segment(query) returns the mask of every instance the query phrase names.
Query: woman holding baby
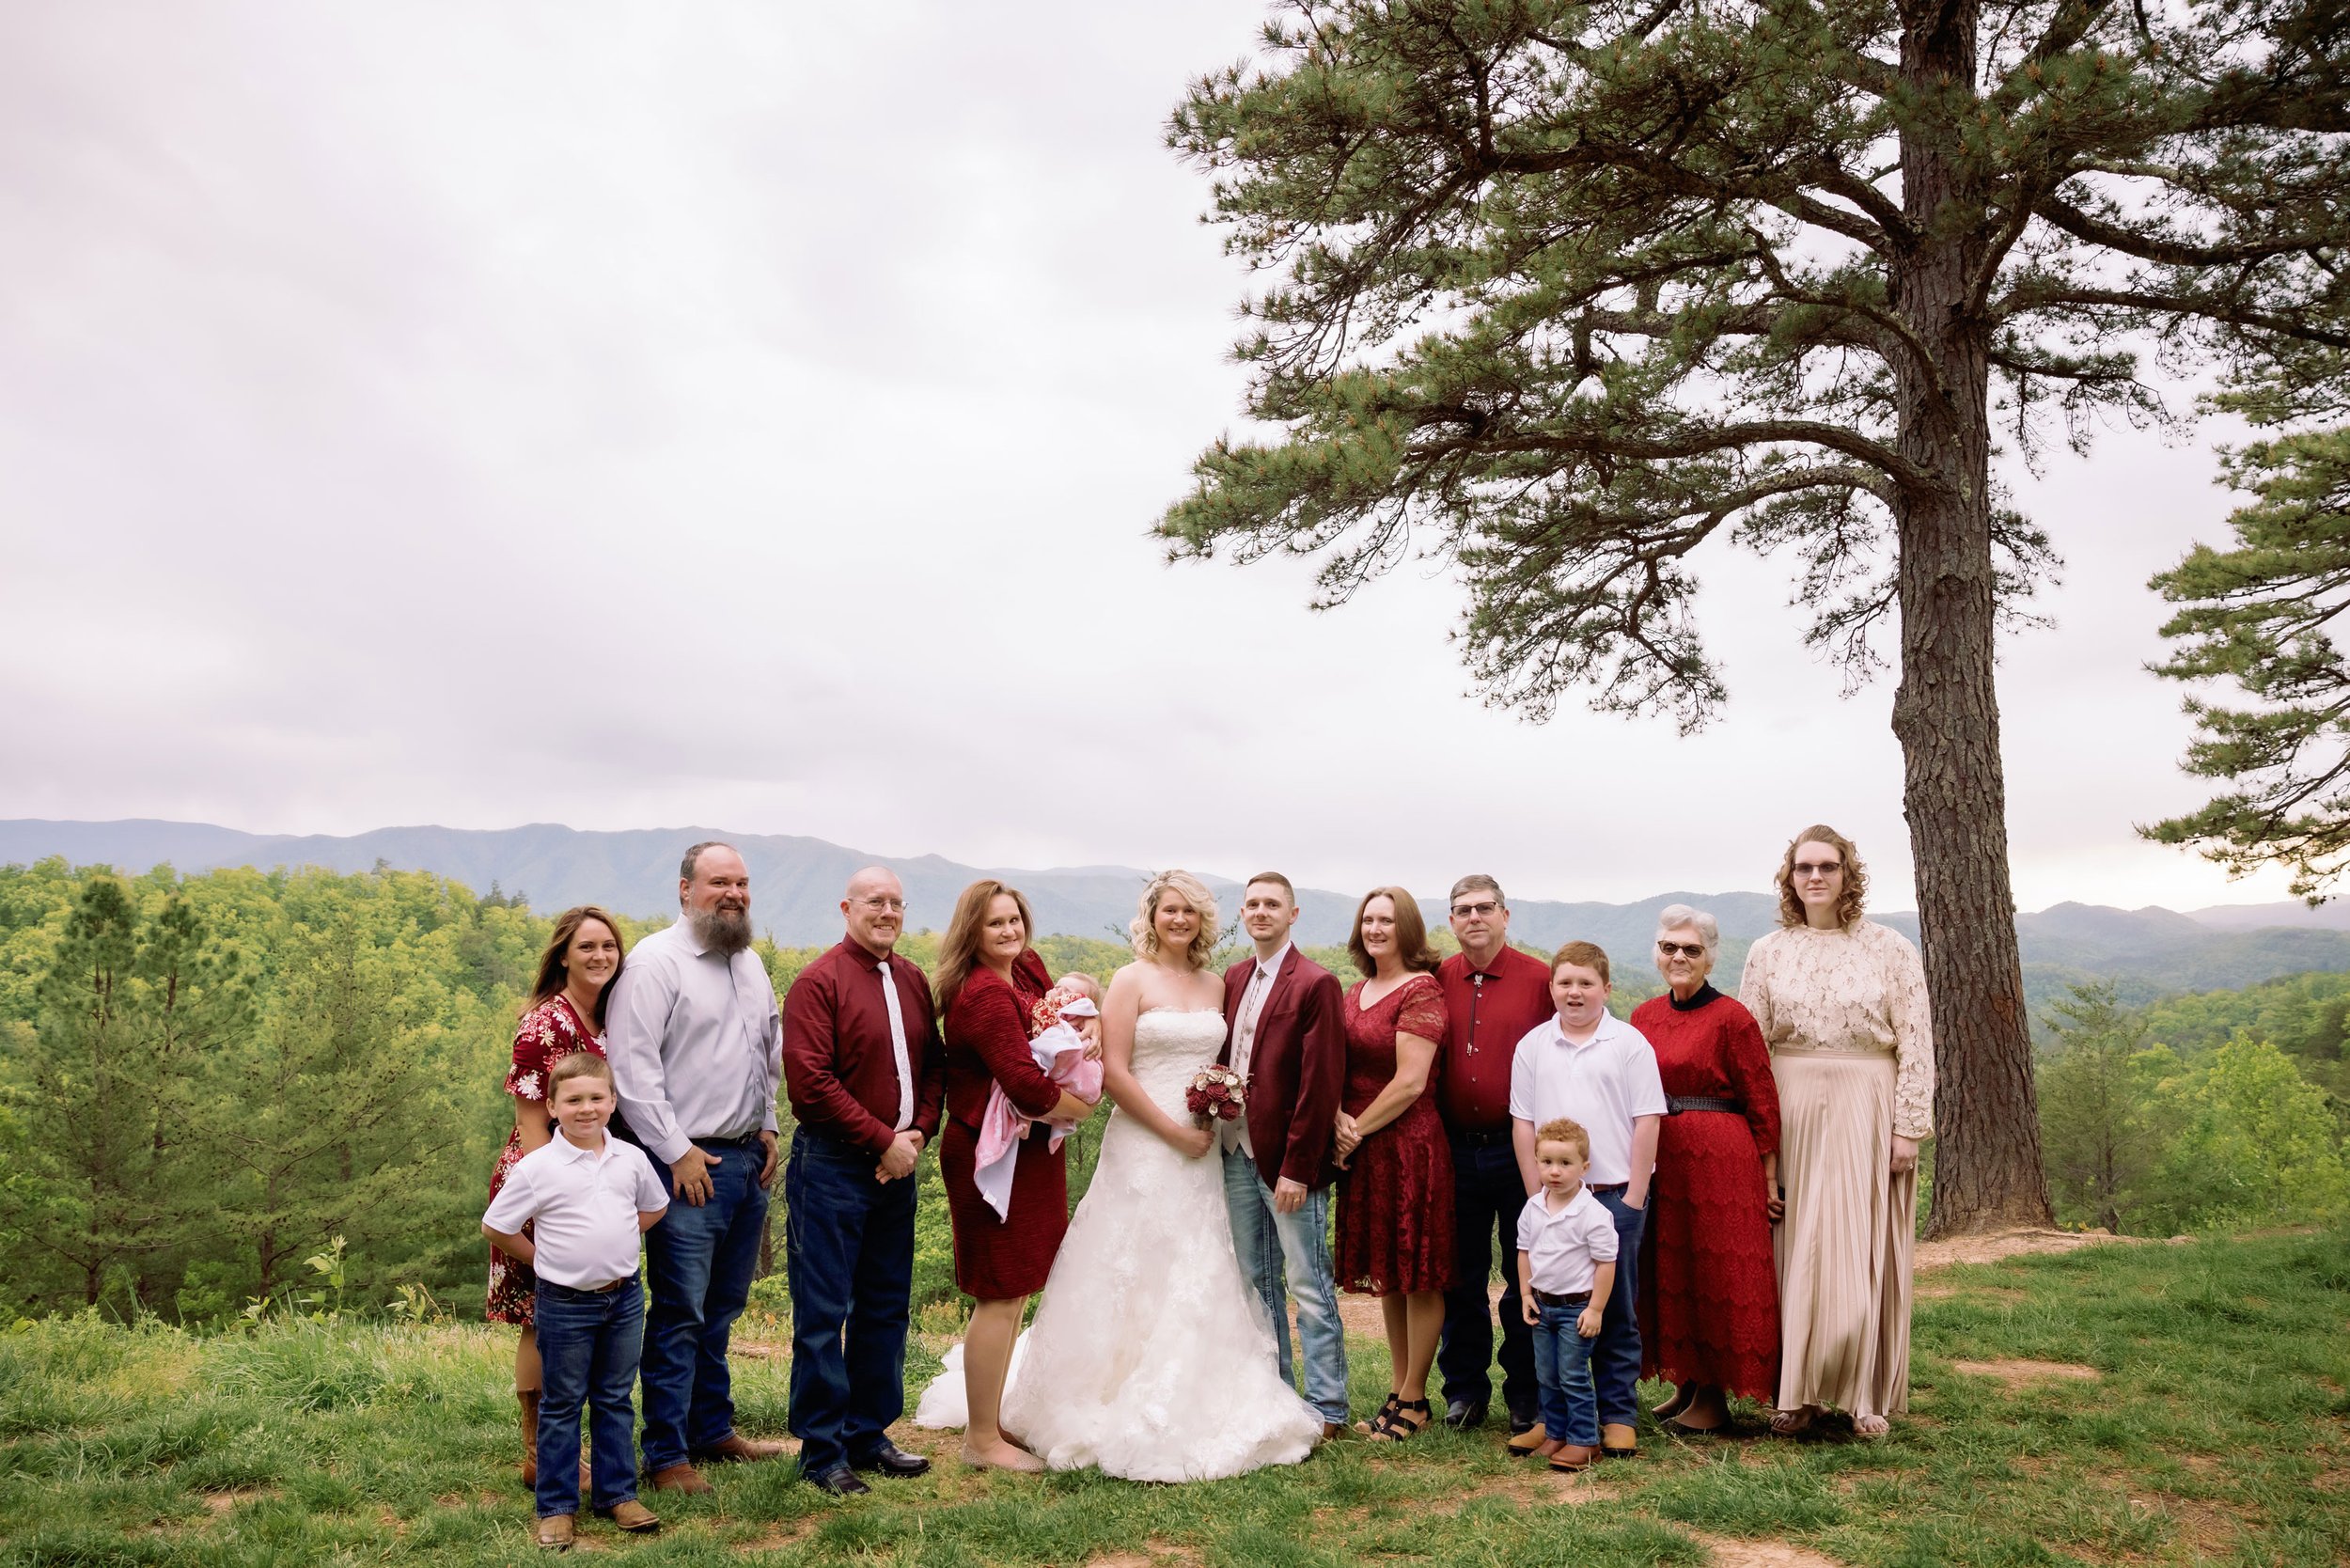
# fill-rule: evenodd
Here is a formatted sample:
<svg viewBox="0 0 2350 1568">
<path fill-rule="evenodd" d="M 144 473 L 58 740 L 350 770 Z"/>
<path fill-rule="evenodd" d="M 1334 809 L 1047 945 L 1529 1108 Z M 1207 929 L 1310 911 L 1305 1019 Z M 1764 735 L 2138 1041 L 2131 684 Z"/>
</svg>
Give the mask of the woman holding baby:
<svg viewBox="0 0 2350 1568">
<path fill-rule="evenodd" d="M 1001 1400 L 1026 1299 L 1045 1283 L 1068 1224 L 1065 1150 L 1041 1120 L 1019 1143 L 1006 1211 L 999 1215 L 975 1180 L 979 1141 L 992 1090 L 998 1088 L 1024 1117 L 1073 1124 L 1094 1109 L 1040 1068 L 1030 1048 L 1029 1019 L 1052 983 L 1042 958 L 1027 945 L 1032 917 L 1023 895 L 996 880 L 981 880 L 963 890 L 943 940 L 935 986 L 945 1047 L 947 1123 L 940 1142 L 940 1167 L 949 1208 L 958 1287 L 977 1300 L 963 1350 L 968 1415 L 962 1455 L 970 1465 L 1018 1470 L 1041 1470 L 1043 1463 L 1003 1433 Z"/>
</svg>

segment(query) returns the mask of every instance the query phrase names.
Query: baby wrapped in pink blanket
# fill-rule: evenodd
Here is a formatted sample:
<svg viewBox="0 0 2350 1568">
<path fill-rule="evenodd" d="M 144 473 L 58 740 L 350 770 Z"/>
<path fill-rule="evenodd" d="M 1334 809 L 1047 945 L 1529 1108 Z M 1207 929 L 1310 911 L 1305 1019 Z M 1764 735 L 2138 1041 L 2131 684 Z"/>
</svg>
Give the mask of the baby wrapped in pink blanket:
<svg viewBox="0 0 2350 1568">
<path fill-rule="evenodd" d="M 1097 1105 L 1103 1092 L 1103 1071 L 1099 1059 L 1088 1059 L 1086 1040 L 1070 1020 L 1098 1017 L 1098 983 L 1089 975 L 1072 974 L 1064 977 L 1035 1007 L 1030 1019 L 1031 1049 L 1036 1064 L 1070 1094 Z M 992 1088 L 979 1131 L 975 1155 L 974 1184 L 1000 1217 L 1007 1217 L 1019 1144 L 1031 1121 L 1014 1107 L 999 1083 Z M 1050 1122 L 1052 1147 L 1058 1150 L 1069 1129 Z"/>
</svg>

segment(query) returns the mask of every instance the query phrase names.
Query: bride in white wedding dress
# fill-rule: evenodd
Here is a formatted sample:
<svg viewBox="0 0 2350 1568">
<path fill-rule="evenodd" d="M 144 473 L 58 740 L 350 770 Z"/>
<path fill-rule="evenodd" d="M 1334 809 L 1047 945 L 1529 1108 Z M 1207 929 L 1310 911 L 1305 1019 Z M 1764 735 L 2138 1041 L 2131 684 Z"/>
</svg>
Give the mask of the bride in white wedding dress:
<svg viewBox="0 0 2350 1568">
<path fill-rule="evenodd" d="M 1323 1419 L 1278 1375 L 1272 1332 L 1260 1297 L 1245 1281 L 1232 1244 L 1212 1131 L 1194 1124 L 1183 1100 L 1194 1073 L 1218 1057 L 1225 1036 L 1221 979 L 1198 966 L 1214 939 L 1215 908 L 1205 887 L 1185 872 L 1165 872 L 1151 883 L 1134 929 L 1141 960 L 1115 975 L 1104 1007 L 1104 1088 L 1115 1103 L 1092 1180 L 1070 1225 L 1002 1402 L 1002 1428 L 1055 1470 L 1093 1466 L 1127 1480 L 1170 1482 L 1221 1478 L 1305 1458 L 1319 1438 Z M 928 1425 L 959 1389 L 933 1386 L 917 1419 Z M 960 1381 L 960 1368 L 950 1368 L 938 1382 Z"/>
</svg>

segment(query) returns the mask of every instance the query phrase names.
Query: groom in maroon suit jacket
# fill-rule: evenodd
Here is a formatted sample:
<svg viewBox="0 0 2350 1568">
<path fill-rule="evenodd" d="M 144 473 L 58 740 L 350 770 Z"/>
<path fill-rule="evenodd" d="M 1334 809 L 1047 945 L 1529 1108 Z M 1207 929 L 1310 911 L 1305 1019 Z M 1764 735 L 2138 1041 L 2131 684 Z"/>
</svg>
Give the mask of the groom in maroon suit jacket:
<svg viewBox="0 0 2350 1568">
<path fill-rule="evenodd" d="M 1347 1430 L 1347 1368 L 1328 1235 L 1331 1168 L 1327 1157 L 1346 1065 L 1342 996 L 1338 979 L 1295 948 L 1289 936 L 1298 913 L 1290 879 L 1276 871 L 1254 876 L 1245 889 L 1241 921 L 1256 946 L 1256 956 L 1232 966 L 1225 976 L 1226 1046 L 1219 1059 L 1241 1074 L 1246 1085 L 1244 1117 L 1219 1130 L 1227 1202 L 1238 1258 L 1260 1294 L 1274 1327 L 1281 1376 L 1292 1378 L 1285 1294 L 1296 1297 L 1299 1356 L 1305 1366 L 1305 1397 L 1323 1416 L 1325 1438 Z"/>
</svg>

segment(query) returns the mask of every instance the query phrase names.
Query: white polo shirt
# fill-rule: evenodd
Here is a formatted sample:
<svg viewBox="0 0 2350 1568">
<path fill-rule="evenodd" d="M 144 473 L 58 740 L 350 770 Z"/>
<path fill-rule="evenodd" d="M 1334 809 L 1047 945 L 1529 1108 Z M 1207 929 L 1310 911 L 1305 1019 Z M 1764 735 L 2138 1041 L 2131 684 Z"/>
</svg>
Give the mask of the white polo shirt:
<svg viewBox="0 0 2350 1568">
<path fill-rule="evenodd" d="M 1511 1076 L 1510 1113 L 1512 1119 L 1530 1121 L 1536 1128 L 1563 1116 L 1585 1127 L 1591 1146 L 1585 1184 L 1606 1187 L 1630 1181 L 1634 1120 L 1644 1115 L 1665 1116 L 1668 1107 L 1653 1047 L 1634 1027 L 1605 1013 L 1591 1039 L 1579 1046 L 1568 1042 L 1555 1015 L 1525 1035 L 1515 1047 Z"/>
<path fill-rule="evenodd" d="M 1599 1262 L 1615 1261 L 1620 1247 L 1611 1212 L 1586 1189 L 1580 1186 L 1565 1205 L 1555 1212 L 1548 1207 L 1547 1192 L 1539 1192 L 1520 1209 L 1516 1247 L 1528 1255 L 1532 1287 L 1548 1294 L 1564 1295 L 1590 1291 Z"/>
<path fill-rule="evenodd" d="M 669 1199 L 642 1150 L 607 1133 L 601 1152 L 573 1145 L 558 1126 L 553 1139 L 517 1161 L 483 1217 L 492 1230 L 513 1235 L 534 1221 L 534 1272 L 541 1278 L 574 1289 L 598 1290 L 636 1274 L 640 1241 L 639 1214 L 665 1210 Z"/>
</svg>

